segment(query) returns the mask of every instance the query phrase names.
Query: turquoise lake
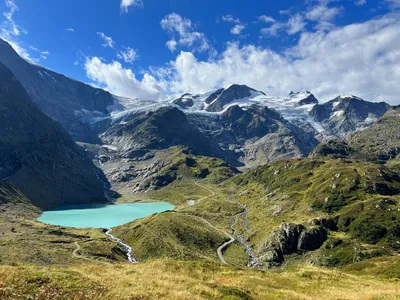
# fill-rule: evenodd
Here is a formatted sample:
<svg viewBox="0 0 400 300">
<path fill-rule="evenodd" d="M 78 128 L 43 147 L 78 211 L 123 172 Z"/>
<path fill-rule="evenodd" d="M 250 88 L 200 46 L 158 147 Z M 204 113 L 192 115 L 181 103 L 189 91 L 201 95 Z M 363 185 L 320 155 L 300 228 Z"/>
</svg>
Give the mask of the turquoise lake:
<svg viewBox="0 0 400 300">
<path fill-rule="evenodd" d="M 160 213 L 165 211 L 174 209 L 174 206 L 166 202 L 148 202 L 144 203 L 115 204 L 111 205 L 83 205 L 65 206 L 49 211 L 45 211 L 38 219 L 38 221 L 48 224 L 70 227 L 81 228 L 110 228 L 122 225 L 137 219 L 149 216 L 155 213 Z"/>
</svg>

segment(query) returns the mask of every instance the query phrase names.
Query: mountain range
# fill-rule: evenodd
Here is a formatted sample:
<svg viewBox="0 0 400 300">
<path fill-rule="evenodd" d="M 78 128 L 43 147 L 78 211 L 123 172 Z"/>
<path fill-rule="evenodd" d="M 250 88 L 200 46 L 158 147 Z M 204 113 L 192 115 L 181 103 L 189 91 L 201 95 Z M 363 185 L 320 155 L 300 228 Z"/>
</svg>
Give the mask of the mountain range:
<svg viewBox="0 0 400 300">
<path fill-rule="evenodd" d="M 265 276 L 274 276 L 280 299 L 288 281 L 304 290 L 298 280 L 310 286 L 327 277 L 325 285 L 348 286 L 350 278 L 363 288 L 364 273 L 399 279 L 400 212 L 400 107 L 366 101 L 356 96 L 339 96 L 322 104 L 310 91 L 291 92 L 285 97 L 274 97 L 245 85 L 235 84 L 202 94 L 187 93 L 161 101 L 124 98 L 23 60 L 6 41 L 0 40 L 0 219 L 2 239 L 0 243 L 0 296 L 12 299 L 1 287 L 3 283 L 19 298 L 33 298 L 32 292 L 44 299 L 60 290 L 61 299 L 78 299 L 84 294 L 94 298 L 116 299 L 121 295 L 121 287 L 132 294 L 131 281 L 146 276 L 146 285 L 161 264 L 164 272 L 157 279 L 185 271 L 173 285 L 189 279 L 206 283 L 204 298 L 239 299 L 251 299 L 258 287 L 266 282 Z M 71 228 L 40 223 L 36 220 L 42 211 L 76 204 L 108 204 L 121 203 L 165 201 L 175 205 L 175 209 L 136 220 L 111 229 Z M 139 260 L 138 267 L 124 264 L 126 251 Z M 225 282 L 240 281 L 249 280 L 245 289 L 228 287 Z M 370 284 L 394 284 L 376 277 Z M 272 268 L 283 268 L 285 272 L 259 272 Z M 56 271 L 36 271 L 40 264 Z M 165 296 L 156 287 L 153 294 L 157 298 Z M 204 273 L 204 269 L 216 276 L 213 282 Z M 96 284 L 86 285 L 88 273 Z M 270 294 L 262 292 L 258 298 L 265 299 Z M 113 286 L 116 280 L 124 280 L 119 286 Z M 280 284 L 283 273 L 289 277 Z M 101 287 L 92 295 L 94 285 Z M 17 276 L 8 276 L 4 268 Z M 78 293 L 83 286 L 86 290 L 82 295 Z M 104 276 L 114 278 L 105 283 Z M 39 293 L 47 289 L 51 291 L 45 295 Z M 19 277 L 24 283 L 15 285 Z M 149 297 L 134 294 L 140 299 Z"/>
<path fill-rule="evenodd" d="M 320 142 L 329 139 L 345 138 L 356 132 L 364 130 L 379 119 L 390 108 L 388 104 L 365 101 L 355 96 L 340 96 L 321 105 L 317 99 L 310 91 L 300 92 L 292 92 L 286 97 L 272 97 L 245 85 L 236 84 L 203 94 L 186 93 L 175 98 L 158 101 L 123 98 L 111 94 L 101 89 L 85 84 L 26 61 L 19 56 L 7 42 L 0 40 L 0 61 L 11 70 L 28 94 L 31 100 L 45 113 L 63 126 L 76 142 L 80 142 L 88 149 L 87 145 L 96 145 L 95 157 L 107 157 L 108 163 L 124 158 L 145 160 L 155 156 L 155 152 L 165 150 L 173 146 L 186 147 L 190 153 L 223 159 L 234 166 L 255 167 L 277 159 L 307 157 Z"/>
</svg>

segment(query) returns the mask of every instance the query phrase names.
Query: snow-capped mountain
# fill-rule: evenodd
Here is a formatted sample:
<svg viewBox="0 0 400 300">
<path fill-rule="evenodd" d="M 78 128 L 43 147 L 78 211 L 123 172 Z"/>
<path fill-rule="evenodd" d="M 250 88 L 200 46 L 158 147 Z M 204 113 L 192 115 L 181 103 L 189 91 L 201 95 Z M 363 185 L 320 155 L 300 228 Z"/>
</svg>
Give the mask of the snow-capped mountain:
<svg viewBox="0 0 400 300">
<path fill-rule="evenodd" d="M 40 66 L 28 62 L 21 58 L 6 41 L 0 40 L 0 59 L 15 75 L 38 107 L 63 125 L 76 141 L 98 144 L 104 143 L 125 151 L 136 151 L 138 147 L 148 147 L 158 149 L 175 145 L 182 145 L 190 148 L 195 145 L 198 153 L 214 155 L 247 164 L 254 165 L 278 158 L 291 157 L 299 157 L 307 155 L 317 143 L 317 141 L 327 137 L 343 137 L 355 131 L 362 130 L 369 126 L 385 113 L 389 106 L 385 103 L 370 103 L 354 96 L 341 96 L 322 105 L 310 91 L 300 92 L 292 92 L 286 97 L 273 97 L 245 85 L 233 84 L 227 87 L 201 94 L 186 93 L 178 97 L 161 101 L 124 98 L 69 78 Z M 194 135 L 201 136 L 206 145 L 210 139 L 212 146 L 203 149 L 191 139 L 178 134 L 184 132 L 189 136 L 189 132 L 200 132 Z M 166 120 L 155 125 L 154 121 L 170 115 L 177 116 L 177 120 Z M 143 132 L 152 132 L 154 139 L 141 136 Z M 174 134 L 173 127 L 181 131 Z M 178 124 L 180 120 L 184 120 L 185 124 Z M 191 126 L 192 130 L 182 130 Z"/>
<path fill-rule="evenodd" d="M 350 95 L 348 96 L 340 96 L 323 104 L 319 104 L 314 106 L 310 113 L 314 120 L 320 123 L 325 130 L 325 136 L 341 137 L 345 137 L 353 132 L 362 130 L 370 126 L 378 120 L 382 116 L 383 116 L 390 106 L 386 103 L 382 102 L 379 103 L 369 102 L 355 96 Z"/>
</svg>

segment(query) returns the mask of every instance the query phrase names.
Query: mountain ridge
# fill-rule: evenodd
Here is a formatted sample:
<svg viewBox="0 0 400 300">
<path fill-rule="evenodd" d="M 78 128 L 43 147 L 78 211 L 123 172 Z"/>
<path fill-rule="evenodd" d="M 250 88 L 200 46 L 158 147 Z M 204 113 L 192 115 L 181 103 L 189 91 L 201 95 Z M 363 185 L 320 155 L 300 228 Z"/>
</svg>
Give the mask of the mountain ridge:
<svg viewBox="0 0 400 300">
<path fill-rule="evenodd" d="M 10 182 L 19 188 L 35 205 L 44 209 L 57 207 L 63 204 L 85 203 L 89 201 L 104 201 L 104 194 L 105 184 L 101 178 L 102 172 L 96 168 L 86 155 L 85 151 L 74 143 L 68 134 L 58 123 L 46 115 L 32 103 L 26 91 L 8 68 L 0 63 L 0 109 L 2 116 L 0 120 L 0 150 L 1 154 L 0 167 L 0 181 Z"/>
</svg>

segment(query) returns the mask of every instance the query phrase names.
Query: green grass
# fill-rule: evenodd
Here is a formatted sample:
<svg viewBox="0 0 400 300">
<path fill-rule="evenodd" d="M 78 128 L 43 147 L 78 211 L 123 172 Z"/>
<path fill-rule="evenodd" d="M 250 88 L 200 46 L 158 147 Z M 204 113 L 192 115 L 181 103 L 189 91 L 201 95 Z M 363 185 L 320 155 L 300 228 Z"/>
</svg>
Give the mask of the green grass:
<svg viewBox="0 0 400 300">
<path fill-rule="evenodd" d="M 322 294 L 324 299 L 396 299 L 400 297 L 400 282 L 394 279 L 398 276 L 399 262 L 393 259 L 371 260 L 369 264 L 353 265 L 352 269 L 341 271 L 309 266 L 296 266 L 284 271 L 265 272 L 249 269 L 234 268 L 217 263 L 200 261 L 192 262 L 162 259 L 149 261 L 134 265 L 130 264 L 105 266 L 88 264 L 68 266 L 36 267 L 8 267 L 0 266 L 0 298 L 5 299 L 80 299 L 223 299 L 319 299 Z"/>
<path fill-rule="evenodd" d="M 212 228 L 204 222 L 193 216 L 182 213 L 170 212 L 166 212 L 133 222 L 119 227 L 114 230 L 114 234 L 119 237 L 133 247 L 133 256 L 141 260 L 158 257 L 168 257 L 176 259 L 193 260 L 211 260 L 218 261 L 216 249 L 228 239 L 226 236 Z"/>
<path fill-rule="evenodd" d="M 261 251 L 268 235 L 284 221 L 307 225 L 312 220 L 318 218 L 330 219 L 338 225 L 340 231 L 349 232 L 350 236 L 363 244 L 378 244 L 379 248 L 385 247 L 397 251 L 396 245 L 398 238 L 398 232 L 394 226 L 398 223 L 399 197 L 397 196 L 400 186 L 398 174 L 387 168 L 376 164 L 359 162 L 347 160 L 321 159 L 303 159 L 301 160 L 288 160 L 273 162 L 267 165 L 259 167 L 227 180 L 222 186 L 235 192 L 235 199 L 247 205 L 249 210 L 249 219 L 252 229 L 249 233 L 250 243 L 255 244 L 255 251 Z M 341 265 L 351 263 L 354 257 L 360 257 L 365 260 L 376 255 L 386 255 L 392 253 L 385 251 L 369 251 L 349 254 L 352 258 L 346 256 L 352 244 L 345 244 L 336 249 L 327 249 L 322 255 L 332 256 L 331 262 L 316 259 L 324 265 Z M 343 248 L 343 254 L 338 250 Z"/>
</svg>

